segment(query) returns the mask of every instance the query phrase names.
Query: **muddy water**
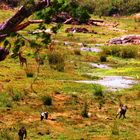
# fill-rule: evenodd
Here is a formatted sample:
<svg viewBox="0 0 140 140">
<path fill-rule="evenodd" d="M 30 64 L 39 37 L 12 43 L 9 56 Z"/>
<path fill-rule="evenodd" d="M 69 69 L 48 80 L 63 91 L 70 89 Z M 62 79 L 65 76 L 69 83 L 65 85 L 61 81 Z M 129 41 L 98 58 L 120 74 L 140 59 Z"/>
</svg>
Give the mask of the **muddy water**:
<svg viewBox="0 0 140 140">
<path fill-rule="evenodd" d="M 136 81 L 130 77 L 122 76 L 106 76 L 99 80 L 88 80 L 74 81 L 78 83 L 93 84 L 100 84 L 111 90 L 113 90 L 113 91 L 122 89 L 129 88 L 138 82 Z"/>
<path fill-rule="evenodd" d="M 100 48 L 92 47 L 83 47 L 79 50 L 83 51 L 94 52 L 98 53 L 102 51 Z"/>
<path fill-rule="evenodd" d="M 91 66 L 95 68 L 107 69 L 111 69 L 111 67 L 107 66 L 109 65 L 103 64 L 91 63 L 90 64 Z"/>
</svg>

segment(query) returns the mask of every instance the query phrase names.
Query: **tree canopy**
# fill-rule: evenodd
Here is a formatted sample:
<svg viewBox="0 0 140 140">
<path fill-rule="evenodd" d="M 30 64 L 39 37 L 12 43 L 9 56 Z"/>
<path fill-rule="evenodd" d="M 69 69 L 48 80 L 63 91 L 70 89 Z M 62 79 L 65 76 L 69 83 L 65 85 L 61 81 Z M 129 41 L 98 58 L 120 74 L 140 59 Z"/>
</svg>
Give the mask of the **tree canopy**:
<svg viewBox="0 0 140 140">
<path fill-rule="evenodd" d="M 9 43 L 3 43 L 4 46 L 3 47 L 0 51 L 0 55 L 1 53 L 4 55 L 1 55 L 2 59 L 0 59 L 0 61 L 3 61 L 9 53 L 7 53 L 11 47 L 11 45 L 10 41 L 7 40 L 7 37 L 14 38 L 12 37 L 16 38 L 14 44 L 13 52 L 15 53 L 19 51 L 20 47 L 22 47 L 25 43 L 27 40 L 31 47 L 36 46 L 41 46 L 49 44 L 51 41 L 51 34 L 45 32 L 41 32 L 40 35 L 37 35 L 37 39 L 39 36 L 41 39 L 41 43 L 39 43 L 34 40 L 26 39 L 25 37 L 18 33 L 18 31 L 23 29 L 32 23 L 34 22 L 32 21 L 28 21 L 24 22 L 24 20 L 30 16 L 35 13 L 37 18 L 38 19 L 42 19 L 46 21 L 50 21 L 51 18 L 55 15 L 62 11 L 66 12 L 76 19 L 81 23 L 86 22 L 90 17 L 87 11 L 84 7 L 78 5 L 77 1 L 73 0 L 29 0 L 28 1 L 26 0 L 21 1 L 21 5 L 22 4 L 17 12 L 9 19 L 2 24 L 0 26 L 0 41 L 7 42 Z M 56 26 L 51 29 L 55 34 L 60 27 L 61 27 L 59 23 Z M 43 23 L 39 24 L 38 29 L 42 29 L 46 30 L 44 23 L 45 25 L 44 21 Z M 6 49 L 6 51 L 4 50 L 2 49 Z"/>
</svg>

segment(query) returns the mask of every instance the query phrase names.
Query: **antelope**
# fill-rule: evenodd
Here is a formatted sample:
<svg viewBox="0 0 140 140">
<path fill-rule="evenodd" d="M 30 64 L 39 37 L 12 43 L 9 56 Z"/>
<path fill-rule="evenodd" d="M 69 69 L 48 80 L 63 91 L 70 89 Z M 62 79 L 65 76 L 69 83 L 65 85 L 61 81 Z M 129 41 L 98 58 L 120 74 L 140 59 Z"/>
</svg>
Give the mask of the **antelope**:
<svg viewBox="0 0 140 140">
<path fill-rule="evenodd" d="M 51 52 L 55 50 L 54 46 L 54 42 L 53 42 L 49 44 L 48 47 L 49 51 Z"/>
<path fill-rule="evenodd" d="M 44 62 L 43 58 L 42 58 L 37 54 L 35 58 L 36 62 L 36 63 L 40 65 L 40 64 L 44 64 Z"/>
<path fill-rule="evenodd" d="M 27 68 L 27 59 L 22 56 L 21 52 L 18 53 L 20 64 L 23 68 L 24 63 L 25 64 Z"/>
</svg>

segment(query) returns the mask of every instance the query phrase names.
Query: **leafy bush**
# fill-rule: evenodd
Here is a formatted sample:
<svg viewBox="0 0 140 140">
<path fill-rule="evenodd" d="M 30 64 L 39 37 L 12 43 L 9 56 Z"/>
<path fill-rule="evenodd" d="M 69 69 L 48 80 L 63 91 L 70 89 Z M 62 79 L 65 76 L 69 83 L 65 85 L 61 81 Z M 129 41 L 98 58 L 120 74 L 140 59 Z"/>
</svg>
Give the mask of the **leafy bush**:
<svg viewBox="0 0 140 140">
<path fill-rule="evenodd" d="M 107 60 L 106 56 L 100 56 L 100 61 L 102 62 L 106 62 Z"/>
<path fill-rule="evenodd" d="M 1 93 L 0 96 L 0 107 L 12 107 L 12 102 L 10 98 L 10 95 L 9 97 L 7 93 Z"/>
<path fill-rule="evenodd" d="M 48 60 L 51 67 L 51 68 L 55 69 L 59 71 L 64 71 L 64 56 L 58 52 L 52 52 L 48 54 Z"/>
<path fill-rule="evenodd" d="M 43 96 L 42 99 L 44 105 L 51 106 L 52 104 L 52 97 L 48 95 L 47 96 Z"/>
<path fill-rule="evenodd" d="M 75 55 L 81 55 L 81 53 L 80 49 L 75 49 L 74 52 Z"/>
<path fill-rule="evenodd" d="M 71 13 L 72 17 L 73 17 L 79 21 L 80 23 L 84 23 L 87 22 L 90 17 L 86 9 L 87 8 L 85 8 L 81 6 L 80 6 L 76 8 L 72 8 Z"/>
<path fill-rule="evenodd" d="M 22 98 L 22 94 L 19 92 L 15 92 L 12 96 L 13 101 L 20 101 Z"/>
<path fill-rule="evenodd" d="M 80 22 L 81 23 L 86 22 L 90 17 L 87 10 L 83 5 L 79 4 L 79 2 L 71 0 L 54 0 L 53 3 L 53 7 L 44 9 L 36 13 L 36 17 L 39 19 L 43 19 L 47 21 L 48 22 L 50 22 L 52 17 L 58 15 L 56 14 L 63 12 L 61 11 L 66 12 L 69 14 L 74 18 Z"/>
<path fill-rule="evenodd" d="M 98 97 L 101 96 L 103 96 L 103 89 L 101 85 L 97 84 L 93 84 L 94 95 Z"/>
<path fill-rule="evenodd" d="M 140 0 L 134 0 L 136 1 L 132 0 L 100 0 L 96 1 L 92 1 L 92 3 L 89 7 L 88 5 L 88 9 L 92 9 L 90 8 L 94 9 L 93 12 L 95 14 L 101 16 L 110 16 L 114 14 L 127 15 L 128 15 L 139 12 L 140 10 Z"/>
<path fill-rule="evenodd" d="M 33 70 L 28 68 L 26 70 L 25 68 L 26 75 L 29 79 L 30 78 L 34 76 Z"/>
<path fill-rule="evenodd" d="M 5 103 L 5 107 L 7 107 L 11 108 L 13 105 L 12 106 L 12 102 L 13 101 L 9 100 Z"/>
</svg>

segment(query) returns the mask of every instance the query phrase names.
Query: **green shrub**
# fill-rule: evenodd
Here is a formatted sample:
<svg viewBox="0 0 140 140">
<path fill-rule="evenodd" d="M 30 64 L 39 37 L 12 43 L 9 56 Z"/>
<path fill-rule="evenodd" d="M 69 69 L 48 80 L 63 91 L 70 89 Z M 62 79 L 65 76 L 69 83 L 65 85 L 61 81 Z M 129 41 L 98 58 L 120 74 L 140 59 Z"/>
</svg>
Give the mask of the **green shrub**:
<svg viewBox="0 0 140 140">
<path fill-rule="evenodd" d="M 74 54 L 77 55 L 81 55 L 81 53 L 80 49 L 74 49 Z"/>
<path fill-rule="evenodd" d="M 12 96 L 13 101 L 20 101 L 22 98 L 22 94 L 18 92 L 15 92 Z"/>
<path fill-rule="evenodd" d="M 1 93 L 0 96 L 0 107 L 12 107 L 12 102 L 9 95 L 6 93 Z"/>
<path fill-rule="evenodd" d="M 50 67 L 59 71 L 64 71 L 64 56 L 58 52 L 52 52 L 48 54 L 48 59 Z"/>
<path fill-rule="evenodd" d="M 28 77 L 33 77 L 34 74 L 30 72 L 27 72 L 26 75 Z"/>
<path fill-rule="evenodd" d="M 58 63 L 56 66 L 56 70 L 62 72 L 64 72 L 64 63 Z"/>
<path fill-rule="evenodd" d="M 119 57 L 121 56 L 121 50 L 120 46 L 112 46 L 111 51 L 111 55 Z"/>
<path fill-rule="evenodd" d="M 44 105 L 51 106 L 52 104 L 52 97 L 48 95 L 47 96 L 43 96 L 42 99 Z"/>
<path fill-rule="evenodd" d="M 107 60 L 106 56 L 100 56 L 100 62 L 106 62 Z"/>
<path fill-rule="evenodd" d="M 12 106 L 12 102 L 13 101 L 9 100 L 5 102 L 5 107 L 7 107 L 11 108 L 13 105 Z"/>
<path fill-rule="evenodd" d="M 97 84 L 93 84 L 94 95 L 98 97 L 99 96 L 103 96 L 103 89 L 101 85 Z"/>
<path fill-rule="evenodd" d="M 26 76 L 29 78 L 30 78 L 34 76 L 34 73 L 32 69 L 27 68 L 25 71 L 26 72 Z"/>
<path fill-rule="evenodd" d="M 136 1 L 132 0 L 97 0 L 99 1 L 94 1 L 93 0 L 92 5 L 89 6 L 93 7 L 94 11 L 93 10 L 94 14 L 102 16 L 110 16 L 114 14 L 127 15 L 128 15 L 139 12 L 140 6 L 140 0 L 134 0 Z M 88 9 L 90 9 L 89 7 Z"/>
<path fill-rule="evenodd" d="M 87 22 L 90 17 L 86 9 L 87 8 L 85 8 L 81 6 L 80 6 L 76 8 L 73 8 L 71 11 L 72 18 L 73 17 L 79 21 L 80 23 L 84 23 Z"/>
</svg>

